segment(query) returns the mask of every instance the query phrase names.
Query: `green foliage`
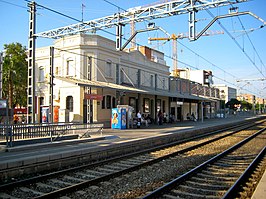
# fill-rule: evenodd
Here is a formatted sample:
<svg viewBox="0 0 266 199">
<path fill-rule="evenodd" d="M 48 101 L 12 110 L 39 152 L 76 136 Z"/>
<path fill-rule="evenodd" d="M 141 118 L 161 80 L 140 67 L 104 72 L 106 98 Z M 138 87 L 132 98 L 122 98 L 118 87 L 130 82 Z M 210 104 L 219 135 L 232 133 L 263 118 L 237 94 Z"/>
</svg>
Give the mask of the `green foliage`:
<svg viewBox="0 0 266 199">
<path fill-rule="evenodd" d="M 233 110 L 237 110 L 236 104 L 237 105 L 241 104 L 239 103 L 241 102 L 236 99 L 233 98 L 225 104 L 226 108 L 232 109 Z"/>
<path fill-rule="evenodd" d="M 241 109 L 244 110 L 252 110 L 252 104 L 248 103 L 250 102 L 245 101 L 241 101 Z"/>
<path fill-rule="evenodd" d="M 17 105 L 23 106 L 27 106 L 27 80 L 28 74 L 27 76 L 28 71 L 27 60 L 26 47 L 24 47 L 19 43 L 13 43 L 9 44 L 5 44 L 4 47 L 5 55 L 3 65 L 3 96 L 4 98 L 8 98 L 10 108 L 11 107 L 13 107 Z"/>
</svg>

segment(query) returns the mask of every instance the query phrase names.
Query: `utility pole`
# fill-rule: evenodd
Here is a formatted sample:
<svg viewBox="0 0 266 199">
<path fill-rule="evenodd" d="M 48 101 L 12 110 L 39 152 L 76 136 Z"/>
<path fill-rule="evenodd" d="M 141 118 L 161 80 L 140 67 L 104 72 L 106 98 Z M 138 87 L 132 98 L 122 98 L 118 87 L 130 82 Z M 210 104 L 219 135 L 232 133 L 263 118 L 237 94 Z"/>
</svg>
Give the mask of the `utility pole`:
<svg viewBox="0 0 266 199">
<path fill-rule="evenodd" d="M 3 54 L 4 53 L 0 52 L 0 99 L 2 99 L 2 87 L 3 89 L 2 84 L 2 74 L 3 66 L 2 68 L 3 60 Z"/>
<path fill-rule="evenodd" d="M 91 99 L 87 99 L 87 123 L 91 124 L 93 122 L 93 118 L 92 113 L 93 115 L 92 105 L 92 101 Z M 91 82 L 92 78 L 92 57 L 89 56 L 87 60 L 88 61 L 87 68 L 88 66 L 87 72 L 87 76 L 88 80 L 90 80 Z M 90 96 L 91 92 L 91 87 L 88 87 L 87 92 Z"/>
<path fill-rule="evenodd" d="M 36 31 L 36 2 L 32 2 L 28 4 L 29 8 L 30 17 L 29 22 L 29 34 L 28 53 L 28 90 L 27 94 L 28 94 L 27 102 L 28 106 L 27 115 L 27 123 L 35 123 L 36 104 L 35 93 L 36 93 L 35 88 L 35 51 L 36 45 L 35 47 L 36 39 L 36 35 L 35 37 Z"/>
<path fill-rule="evenodd" d="M 47 120 L 51 123 L 55 122 L 54 121 L 54 119 L 53 115 L 54 117 L 53 104 L 53 93 L 54 77 L 53 73 L 54 67 L 54 47 L 50 47 L 50 72 L 49 77 L 50 75 L 49 88 L 49 103 L 50 101 L 49 106 L 50 106 L 49 109 L 49 120 Z"/>
</svg>

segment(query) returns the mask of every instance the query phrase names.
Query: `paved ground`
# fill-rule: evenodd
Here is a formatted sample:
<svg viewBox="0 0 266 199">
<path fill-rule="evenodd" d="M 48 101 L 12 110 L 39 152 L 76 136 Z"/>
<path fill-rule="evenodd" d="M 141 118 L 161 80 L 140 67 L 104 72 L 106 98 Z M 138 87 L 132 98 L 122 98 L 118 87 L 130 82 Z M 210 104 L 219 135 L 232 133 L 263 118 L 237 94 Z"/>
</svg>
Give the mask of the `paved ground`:
<svg viewBox="0 0 266 199">
<path fill-rule="evenodd" d="M 4 147 L 0 152 L 0 164 L 8 163 L 7 164 L 17 161 L 23 161 L 35 156 L 42 156 L 42 158 L 46 156 L 48 157 L 52 154 L 67 153 L 67 152 L 71 153 L 75 150 L 91 149 L 95 148 L 99 148 L 102 146 L 107 146 L 117 144 L 126 141 L 128 142 L 133 139 L 144 139 L 149 137 L 160 136 L 167 134 L 182 132 L 194 129 L 199 129 L 211 126 L 214 126 L 248 119 L 254 116 L 249 116 L 232 116 L 227 118 L 211 119 L 196 122 L 188 121 L 171 124 L 155 125 L 154 124 L 147 127 L 143 126 L 139 129 L 127 129 L 123 130 L 113 129 L 103 129 L 103 135 L 92 135 L 91 138 L 85 139 L 81 143 L 79 139 L 74 141 L 73 140 L 50 143 L 34 144 L 26 146 L 22 146 L 10 148 L 8 153 Z M 266 195 L 266 175 L 264 175 L 260 185 L 257 189 L 253 199 L 259 199 Z"/>
</svg>

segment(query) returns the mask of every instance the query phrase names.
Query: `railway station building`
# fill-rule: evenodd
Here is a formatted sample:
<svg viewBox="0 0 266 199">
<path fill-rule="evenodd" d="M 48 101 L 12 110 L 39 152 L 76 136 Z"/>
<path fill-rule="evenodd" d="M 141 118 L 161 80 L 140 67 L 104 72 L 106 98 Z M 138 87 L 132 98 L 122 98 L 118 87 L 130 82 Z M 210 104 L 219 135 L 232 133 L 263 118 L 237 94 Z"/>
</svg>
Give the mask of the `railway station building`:
<svg viewBox="0 0 266 199">
<path fill-rule="evenodd" d="M 148 115 L 156 121 L 158 111 L 160 110 L 168 115 L 171 113 L 176 121 L 182 121 L 187 119 L 185 115 L 193 113 L 197 119 L 214 117 L 216 112 L 219 108 L 219 104 L 220 96 L 219 89 L 180 77 L 171 76 L 162 52 L 143 46 L 138 47 L 134 49 L 127 49 L 123 51 L 116 51 L 114 41 L 95 34 L 90 35 L 84 34 L 78 34 L 55 40 L 54 45 L 53 69 L 54 81 L 53 90 L 54 122 L 72 122 L 91 123 L 96 122 L 110 124 L 111 113 L 111 109 L 120 105 L 128 105 L 134 108 L 134 115 L 138 111 L 147 116 Z M 36 114 L 37 122 L 48 122 L 49 95 L 51 95 L 49 78 L 50 64 L 50 46 L 36 49 L 36 70 L 37 86 L 36 90 L 37 96 L 37 112 Z"/>
</svg>

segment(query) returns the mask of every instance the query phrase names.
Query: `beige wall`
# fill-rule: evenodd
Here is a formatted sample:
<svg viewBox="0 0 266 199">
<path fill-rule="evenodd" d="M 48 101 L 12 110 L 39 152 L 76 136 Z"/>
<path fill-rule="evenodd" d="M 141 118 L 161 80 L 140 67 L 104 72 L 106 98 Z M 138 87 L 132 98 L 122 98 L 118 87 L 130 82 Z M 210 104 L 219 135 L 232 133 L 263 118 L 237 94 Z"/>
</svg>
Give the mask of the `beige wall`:
<svg viewBox="0 0 266 199">
<path fill-rule="evenodd" d="M 169 91 L 169 66 L 165 65 L 163 59 L 163 53 L 156 52 L 155 54 L 160 61 L 155 62 L 137 50 L 125 52 L 126 51 L 120 52 L 115 50 L 115 42 L 97 35 L 82 36 L 80 35 L 75 35 L 59 39 L 55 41 L 55 48 L 58 48 L 66 50 L 71 52 L 55 50 L 54 70 L 54 74 L 65 77 L 66 73 L 67 60 L 73 60 L 74 72 L 70 75 L 79 79 L 87 79 L 88 68 L 88 56 L 92 56 L 92 80 L 112 83 L 116 83 L 117 79 L 116 74 L 117 64 L 119 69 L 123 69 L 127 75 L 124 75 L 124 82 L 132 86 L 132 82 L 136 88 L 138 84 L 138 71 L 141 71 L 140 78 L 141 80 L 140 87 L 147 88 L 151 90 L 155 90 L 155 78 L 157 74 L 157 91 Z M 55 79 L 55 84 L 54 88 L 56 100 L 59 100 L 60 95 L 60 101 L 54 101 L 54 104 L 59 105 L 61 110 L 66 108 L 66 97 L 69 95 L 73 96 L 74 100 L 74 109 L 72 114 L 70 112 L 69 121 L 76 120 L 83 121 L 83 99 L 84 91 L 82 87 L 59 80 Z M 43 67 L 45 70 L 45 74 L 49 74 L 49 47 L 36 49 L 36 61 L 37 65 L 36 74 L 39 74 L 39 67 Z M 110 121 L 111 113 L 111 109 L 102 109 L 102 101 L 93 101 L 93 120 L 99 122 Z M 155 96 L 150 94 L 145 95 L 141 93 L 139 101 L 141 111 L 144 112 L 142 103 L 144 98 L 152 99 L 153 102 L 152 112 L 155 119 L 155 112 L 156 105 Z M 94 89 L 94 93 L 105 96 L 109 95 L 117 101 L 118 101 L 115 90 L 98 88 L 100 89 Z M 45 105 L 49 106 L 49 90 L 47 85 L 49 79 L 46 80 L 48 81 L 41 84 L 39 89 L 45 98 Z M 168 115 L 169 113 L 169 97 L 157 96 L 157 100 L 165 101 L 165 110 Z M 138 93 L 125 93 L 123 100 L 124 104 L 128 104 L 130 96 L 131 97 L 139 98 Z M 190 111 L 187 103 L 184 103 L 183 107 L 183 115 Z M 108 69 L 107 61 L 110 61 L 112 70 L 110 76 L 107 75 Z M 192 112 L 196 112 L 197 105 L 192 105 Z M 151 86 L 151 75 L 153 78 L 153 83 Z M 119 71 L 119 76 L 121 77 L 121 72 Z M 121 84 L 121 79 L 119 81 Z"/>
</svg>

